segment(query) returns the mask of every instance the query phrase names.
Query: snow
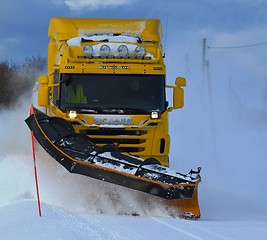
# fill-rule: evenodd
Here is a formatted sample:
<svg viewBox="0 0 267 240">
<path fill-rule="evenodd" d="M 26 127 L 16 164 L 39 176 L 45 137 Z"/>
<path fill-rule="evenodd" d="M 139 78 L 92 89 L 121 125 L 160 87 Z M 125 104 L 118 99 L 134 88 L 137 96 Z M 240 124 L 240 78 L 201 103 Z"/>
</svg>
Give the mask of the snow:
<svg viewBox="0 0 267 240">
<path fill-rule="evenodd" d="M 115 170 L 120 172 L 129 173 L 127 174 L 132 174 L 134 175 L 136 171 L 136 168 L 124 168 L 125 164 L 119 164 L 119 163 L 116 165 L 101 160 L 101 162 L 97 157 L 95 158 L 94 159 L 94 164 L 100 166 L 102 166 L 106 168 Z M 117 159 L 112 156 L 111 156 L 110 152 L 106 152 L 104 153 L 96 155 L 102 157 L 107 158 L 112 160 L 116 160 Z"/>
<path fill-rule="evenodd" d="M 98 35 L 93 35 L 91 36 L 83 35 L 69 39 L 67 42 L 69 46 L 80 46 L 82 39 L 89 41 L 98 42 L 104 41 L 119 43 L 137 43 L 139 39 L 138 37 L 129 36 L 125 35 L 118 35 L 114 36 L 113 34 L 100 34 Z"/>
<path fill-rule="evenodd" d="M 91 156 L 85 161 L 92 161 L 92 158 L 95 165 L 104 167 L 108 169 L 110 169 L 129 174 L 135 175 L 138 169 L 138 165 L 135 164 L 123 159 L 119 159 L 113 156 L 112 156 L 111 152 L 105 152 L 100 154 L 99 154 L 95 157 L 93 153 L 91 153 Z M 195 182 L 199 180 L 199 178 L 193 175 L 184 176 L 166 167 L 161 166 L 153 164 L 152 164 L 150 165 L 146 165 L 142 166 L 142 170 L 147 170 L 151 171 L 146 173 L 142 176 L 145 178 L 161 182 L 159 179 L 162 174 L 166 176 L 170 177 L 172 183 L 174 178 L 178 178 L 180 180 L 184 180 L 183 184 L 184 183 L 189 183 L 186 181 Z M 163 183 L 171 184 L 167 179 Z M 143 159 L 135 157 L 134 158 L 138 160 L 143 161 Z M 107 161 L 103 160 L 102 158 L 105 158 L 109 160 Z M 195 178 L 196 179 L 192 179 L 191 177 Z"/>
<path fill-rule="evenodd" d="M 16 240 L 41 239 L 62 239 L 66 240 L 79 239 L 93 240 L 114 239 L 126 239 L 133 240 L 140 239 L 153 240 L 157 239 L 210 240 L 259 240 L 266 239 L 267 234 L 266 171 L 266 143 L 267 135 L 266 114 L 263 110 L 252 117 L 251 112 L 231 111 L 217 108 L 214 116 L 216 131 L 212 134 L 211 122 L 205 109 L 195 110 L 190 110 L 190 100 L 185 109 L 173 113 L 170 118 L 172 142 L 171 169 L 186 173 L 192 168 L 202 166 L 202 181 L 199 186 L 199 197 L 202 216 L 198 221 L 192 221 L 169 217 L 167 210 L 161 205 L 157 198 L 118 186 L 113 185 L 83 176 L 68 173 L 65 169 L 52 159 L 37 145 L 37 165 L 42 213 L 42 217 L 38 217 L 33 171 L 33 164 L 29 131 L 24 121 L 27 116 L 29 103 L 33 101 L 29 100 L 24 104 L 13 110 L 0 110 L 0 123 L 2 143 L 0 147 L 0 189 L 1 193 L 0 204 L 0 239 Z"/>
<path fill-rule="evenodd" d="M 111 24 L 98 24 L 97 33 L 98 34 L 116 33 L 119 32 L 125 33 L 125 35 L 136 36 L 140 35 L 145 29 L 146 27 L 146 21 L 136 21 L 138 22 L 133 22 L 125 24 L 121 23 L 114 23 L 114 22 Z M 96 30 L 93 28 L 91 29 L 87 27 L 85 29 L 79 28 L 78 31 L 80 35 L 92 35 L 96 34 Z"/>
<path fill-rule="evenodd" d="M 0 233 L 1 239 L 15 240 L 20 239 L 37 239 L 41 240 L 52 239 L 58 239 L 101 240 L 105 239 L 128 240 L 144 239 L 149 240 L 183 239 L 184 240 L 216 240 L 251 239 L 260 240 L 266 238 L 267 230 L 267 222 L 261 219 L 257 220 L 245 219 L 247 220 L 226 220 L 222 221 L 216 220 L 190 221 L 157 216 L 147 216 L 143 217 L 135 216 L 116 216 L 100 214 L 78 214 L 67 211 L 60 208 L 42 203 L 43 217 L 39 218 L 36 213 L 36 209 L 35 202 L 31 200 L 19 202 L 0 208 L 1 219 L 0 220 Z"/>
</svg>

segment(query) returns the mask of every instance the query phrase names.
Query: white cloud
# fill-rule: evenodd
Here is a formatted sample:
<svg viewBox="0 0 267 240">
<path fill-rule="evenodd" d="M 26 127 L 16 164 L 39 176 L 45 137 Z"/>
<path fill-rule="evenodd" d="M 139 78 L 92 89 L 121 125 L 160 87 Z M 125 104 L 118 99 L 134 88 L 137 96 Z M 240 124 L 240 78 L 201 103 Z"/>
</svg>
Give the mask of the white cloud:
<svg viewBox="0 0 267 240">
<path fill-rule="evenodd" d="M 61 5 L 63 4 L 70 8 L 70 10 L 76 11 L 87 10 L 95 10 L 101 8 L 111 7 L 115 7 L 123 5 L 127 5 L 131 3 L 132 0 L 52 0 L 53 3 L 57 5 Z"/>
</svg>

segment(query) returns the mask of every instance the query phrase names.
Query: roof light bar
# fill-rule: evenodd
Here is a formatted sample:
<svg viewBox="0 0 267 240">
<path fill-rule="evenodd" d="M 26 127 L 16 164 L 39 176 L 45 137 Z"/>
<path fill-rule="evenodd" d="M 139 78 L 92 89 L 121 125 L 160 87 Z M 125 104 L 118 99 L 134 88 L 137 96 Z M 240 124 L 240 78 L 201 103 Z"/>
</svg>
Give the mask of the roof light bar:
<svg viewBox="0 0 267 240">
<path fill-rule="evenodd" d="M 115 57 L 124 58 L 136 58 L 141 59 L 146 57 L 150 57 L 149 53 L 146 52 L 146 48 L 145 47 L 141 45 L 129 44 L 108 43 L 106 44 L 98 44 L 91 46 L 93 45 L 86 44 L 82 47 L 82 51 L 85 57 L 90 58 L 117 58 Z"/>
</svg>

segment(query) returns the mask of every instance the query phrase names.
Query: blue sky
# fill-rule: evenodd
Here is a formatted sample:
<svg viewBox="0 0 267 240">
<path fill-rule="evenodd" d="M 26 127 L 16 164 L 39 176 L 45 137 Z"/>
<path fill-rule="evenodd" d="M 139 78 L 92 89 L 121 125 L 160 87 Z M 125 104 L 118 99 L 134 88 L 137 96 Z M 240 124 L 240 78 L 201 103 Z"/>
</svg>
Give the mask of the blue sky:
<svg viewBox="0 0 267 240">
<path fill-rule="evenodd" d="M 5 0 L 1 2 L 0 19 L 0 24 L 1 28 L 0 37 L 0 60 L 11 59 L 14 61 L 19 61 L 29 56 L 38 54 L 42 55 L 46 55 L 46 46 L 48 42 L 47 31 L 49 19 L 55 16 L 76 17 L 98 17 L 102 18 L 106 17 L 139 18 L 154 17 L 162 19 L 163 24 L 163 28 L 166 29 L 166 20 L 168 15 L 167 43 L 171 45 L 174 36 L 179 36 L 177 49 L 181 52 L 186 50 L 182 42 L 186 42 L 193 45 L 187 47 L 189 52 L 203 37 L 207 38 L 210 44 L 219 45 L 230 45 L 247 44 L 259 42 L 267 40 L 267 36 L 262 33 L 266 30 L 267 20 L 267 1 L 261 0 L 237 0 L 233 1 L 227 0 L 218 1 L 208 0 L 190 0 L 186 1 L 178 0 L 112 0 L 33 0 L 27 0 L 23 1 L 19 0 Z M 254 34 L 243 39 L 244 34 L 252 32 Z M 229 39 L 219 39 L 220 36 L 228 35 Z"/>
<path fill-rule="evenodd" d="M 57 16 L 72 17 L 106 18 L 161 18 L 166 39 L 165 48 L 166 54 L 167 76 L 172 83 L 177 75 L 185 76 L 193 83 L 197 84 L 201 78 L 202 39 L 206 37 L 208 46 L 239 46 L 267 41 L 267 0 L 222 0 L 218 1 L 210 0 L 107 0 L 15 0 L 5 0 L 1 2 L 0 17 L 0 61 L 9 60 L 13 62 L 22 62 L 25 58 L 38 55 L 46 56 L 48 42 L 47 31 L 50 18 Z M 245 95 L 253 95 L 259 98 L 264 98 L 264 94 L 256 91 L 267 91 L 267 85 L 265 80 L 267 76 L 266 60 L 267 44 L 255 47 L 235 49 L 208 49 L 207 58 L 210 62 L 210 70 L 212 78 L 218 82 L 217 88 L 229 88 L 229 79 L 234 79 L 232 87 L 244 87 Z M 255 84 L 257 88 L 253 91 Z"/>
</svg>

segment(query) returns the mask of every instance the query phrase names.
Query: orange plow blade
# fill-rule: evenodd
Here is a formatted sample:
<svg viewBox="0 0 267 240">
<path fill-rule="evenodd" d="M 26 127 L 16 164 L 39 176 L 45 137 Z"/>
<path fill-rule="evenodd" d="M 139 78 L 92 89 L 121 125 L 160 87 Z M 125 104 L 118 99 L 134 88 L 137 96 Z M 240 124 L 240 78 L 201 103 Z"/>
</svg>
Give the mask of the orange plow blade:
<svg viewBox="0 0 267 240">
<path fill-rule="evenodd" d="M 196 185 L 192 198 L 176 199 L 169 200 L 165 200 L 165 203 L 171 210 L 172 213 L 173 211 L 173 215 L 177 216 L 177 215 L 182 218 L 189 219 L 196 219 L 200 218 L 200 211 L 198 199 L 198 183 L 196 183 Z"/>
</svg>

